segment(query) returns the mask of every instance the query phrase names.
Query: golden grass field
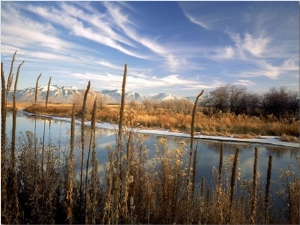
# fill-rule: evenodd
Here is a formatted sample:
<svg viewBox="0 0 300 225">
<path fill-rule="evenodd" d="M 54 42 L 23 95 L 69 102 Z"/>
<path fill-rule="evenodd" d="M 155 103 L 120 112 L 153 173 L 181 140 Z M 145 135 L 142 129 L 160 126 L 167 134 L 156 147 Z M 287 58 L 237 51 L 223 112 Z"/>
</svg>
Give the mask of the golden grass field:
<svg viewBox="0 0 300 225">
<path fill-rule="evenodd" d="M 217 113 L 210 115 L 205 115 L 199 110 L 197 111 L 195 121 L 195 132 L 200 132 L 204 135 L 223 136 L 232 136 L 239 138 L 251 138 L 269 135 L 274 136 L 280 136 L 283 141 L 295 142 L 299 142 L 299 121 L 288 119 L 278 119 L 273 116 L 263 117 L 259 117 L 243 115 L 236 115 L 232 113 Z M 136 104 L 134 108 L 126 104 L 125 111 L 125 120 L 132 126 L 145 129 L 160 129 L 169 130 L 175 132 L 189 132 L 191 124 L 191 115 L 173 112 L 165 109 L 147 110 L 141 105 Z M 33 113 L 44 114 L 55 116 L 71 117 L 72 109 L 72 104 L 60 104 L 50 103 L 45 110 L 44 104 L 17 103 L 17 108 Z M 119 105 L 106 105 L 100 109 L 97 109 L 96 114 L 96 121 L 101 122 L 119 123 L 118 122 Z M 76 114 L 79 115 L 80 108 L 78 107 Z M 87 114 L 87 119 L 90 119 L 90 114 Z"/>
</svg>

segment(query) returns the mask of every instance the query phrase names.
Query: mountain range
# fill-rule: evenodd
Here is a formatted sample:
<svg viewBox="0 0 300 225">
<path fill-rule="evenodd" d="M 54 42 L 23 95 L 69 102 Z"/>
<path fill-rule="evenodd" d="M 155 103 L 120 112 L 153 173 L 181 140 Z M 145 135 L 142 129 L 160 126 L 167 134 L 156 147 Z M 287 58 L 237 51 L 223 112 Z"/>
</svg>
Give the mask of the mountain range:
<svg viewBox="0 0 300 225">
<path fill-rule="evenodd" d="M 55 103 L 70 103 L 74 102 L 76 98 L 81 97 L 84 95 L 85 90 L 80 90 L 73 86 L 51 85 L 49 89 L 49 94 L 48 101 Z M 126 92 L 125 97 L 126 102 L 133 101 L 138 102 L 142 102 L 146 100 L 158 101 L 173 100 L 186 99 L 190 98 L 179 97 L 168 93 L 163 93 L 148 95 L 143 95 L 136 92 Z M 121 99 L 121 90 L 104 90 L 100 91 L 90 91 L 89 93 L 93 95 L 101 95 L 101 97 L 105 99 L 105 102 L 110 103 L 119 103 Z M 17 90 L 16 95 L 16 100 L 22 102 L 34 102 L 35 98 L 35 88 L 26 88 L 21 90 Z M 38 89 L 37 102 L 44 102 L 46 98 L 48 86 L 39 86 Z M 8 96 L 8 101 L 12 101 L 12 92 L 10 92 Z"/>
</svg>

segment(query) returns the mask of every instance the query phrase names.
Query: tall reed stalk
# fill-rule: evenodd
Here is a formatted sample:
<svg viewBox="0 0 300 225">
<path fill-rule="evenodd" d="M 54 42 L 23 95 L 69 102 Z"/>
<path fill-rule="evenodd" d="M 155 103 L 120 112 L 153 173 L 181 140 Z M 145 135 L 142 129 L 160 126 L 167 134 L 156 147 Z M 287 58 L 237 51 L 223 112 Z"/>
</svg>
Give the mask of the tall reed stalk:
<svg viewBox="0 0 300 225">
<path fill-rule="evenodd" d="M 268 212 L 269 204 L 269 196 L 271 180 L 272 166 L 272 155 L 269 155 L 268 163 L 267 178 L 266 186 L 265 191 L 265 200 L 264 211 L 264 215 L 265 223 L 268 223 L 269 221 L 269 216 Z"/>
<path fill-rule="evenodd" d="M 122 173 L 121 169 L 122 149 L 122 141 L 123 129 L 123 125 L 125 106 L 125 90 L 126 84 L 127 68 L 127 64 L 124 65 L 124 70 L 122 86 L 121 104 L 120 108 L 119 117 L 118 132 L 117 141 L 116 168 L 116 172 L 115 191 L 113 195 L 113 204 L 114 202 L 113 209 L 113 218 L 112 222 L 116 223 L 115 224 L 119 223 L 119 220 L 121 211 L 121 207 L 127 207 L 127 205 L 123 206 L 121 198 L 122 192 L 123 192 L 122 187 Z M 125 194 L 127 193 L 123 193 L 123 195 Z"/>
<path fill-rule="evenodd" d="M 50 76 L 48 83 L 47 92 L 46 96 L 45 107 L 47 107 L 49 96 L 51 81 L 52 77 Z"/>
<path fill-rule="evenodd" d="M 122 143 L 123 125 L 124 116 L 125 104 L 125 92 L 126 82 L 127 68 L 127 64 L 125 64 L 124 69 L 123 79 L 122 86 L 121 104 L 120 109 L 119 115 L 118 132 L 118 138 L 117 142 L 118 148 L 118 155 L 120 161 L 121 153 Z"/>
<path fill-rule="evenodd" d="M 258 150 L 256 146 L 255 149 L 255 156 L 254 160 L 253 175 L 253 179 L 252 194 L 251 207 L 251 211 L 250 224 L 255 224 L 256 222 L 256 217 L 257 199 L 257 185 L 258 187 L 257 175 L 258 155 Z"/>
<path fill-rule="evenodd" d="M 38 91 L 38 84 L 39 80 L 42 75 L 42 74 L 41 72 L 37 78 L 36 83 L 35 97 L 35 105 L 37 103 Z"/>
<path fill-rule="evenodd" d="M 13 81 L 14 74 L 12 73 L 14 65 L 14 62 L 17 51 L 15 51 L 15 52 L 12 59 L 11 63 L 10 70 L 8 77 L 7 83 L 6 94 L 6 101 L 8 97 L 8 94 L 12 85 Z M 6 102 L 7 104 L 7 101 Z"/>
<path fill-rule="evenodd" d="M 89 167 L 90 155 L 92 147 L 93 144 L 94 146 L 95 138 L 94 140 L 95 130 L 95 123 L 96 117 L 95 119 L 96 114 L 97 102 L 97 96 L 94 101 L 93 110 L 92 109 L 91 127 L 90 140 L 88 154 L 86 164 L 85 184 L 85 211 L 84 216 L 85 220 L 85 224 L 89 224 L 90 222 L 88 216 L 89 197 L 88 192 L 88 171 Z"/>
<path fill-rule="evenodd" d="M 37 163 L 37 145 L 36 130 L 36 123 L 37 119 L 35 116 L 34 123 L 34 137 L 35 153 L 35 160 Z M 35 104 L 37 103 L 38 89 L 38 82 L 42 74 L 41 72 L 40 74 L 37 78 L 36 83 L 35 98 Z M 37 166 L 38 166 L 36 162 L 35 167 L 35 177 L 38 177 L 36 176 L 37 170 Z"/>
<path fill-rule="evenodd" d="M 191 199 L 193 198 L 194 194 L 195 186 L 195 182 L 196 172 L 191 169 L 192 164 L 193 152 L 194 151 L 194 155 L 198 154 L 197 153 L 197 149 L 194 150 L 193 147 L 194 141 L 194 128 L 196 112 L 198 101 L 204 92 L 204 90 L 202 90 L 198 96 L 197 96 L 193 107 L 191 125 L 191 129 L 190 148 L 189 154 L 188 169 L 187 183 L 186 190 L 186 205 L 187 203 L 186 210 L 186 214 L 187 218 L 186 222 L 189 223 L 190 223 L 190 215 L 191 211 L 189 210 L 191 205 Z M 196 167 L 197 160 L 197 156 L 194 156 L 193 168 L 195 169 Z"/>
<path fill-rule="evenodd" d="M 42 182 L 44 179 L 44 160 L 45 144 L 45 137 L 46 133 L 45 135 L 46 129 L 46 119 L 45 117 L 44 122 L 43 136 L 42 143 L 42 154 L 41 158 L 42 156 L 41 163 L 41 170 Z M 46 113 L 48 103 L 49 93 L 51 82 L 51 75 L 48 82 L 48 84 L 45 103 L 44 113 Z M 49 138 L 50 140 L 50 137 Z"/>
<path fill-rule="evenodd" d="M 1 216 L 2 222 L 7 223 L 6 218 L 6 202 L 7 204 L 6 195 L 6 167 L 5 169 L 6 161 L 6 95 L 5 78 L 3 66 L 3 64 L 1 61 Z"/>
<path fill-rule="evenodd" d="M 202 177 L 201 181 L 200 196 L 200 202 L 199 211 L 198 224 L 201 224 L 204 220 L 205 203 L 205 177 Z"/>
<path fill-rule="evenodd" d="M 89 80 L 84 96 L 82 108 L 81 115 L 81 158 L 80 171 L 80 175 L 79 194 L 80 200 L 79 198 L 80 204 L 80 217 L 82 220 L 82 211 L 83 195 L 83 191 L 82 193 L 83 187 L 83 175 L 84 157 L 84 150 L 85 146 L 84 139 L 84 129 L 85 125 L 84 125 L 86 109 L 86 105 L 89 89 L 90 91 L 90 82 Z"/>
<path fill-rule="evenodd" d="M 230 196 L 230 201 L 229 212 L 227 220 L 227 223 L 231 223 L 232 219 L 233 200 L 234 193 L 235 189 L 236 178 L 237 172 L 237 166 L 238 160 L 239 148 L 237 148 L 235 154 L 232 169 L 231 175 Z"/>
<path fill-rule="evenodd" d="M 13 119 L 12 124 L 13 122 L 12 129 L 11 152 L 11 165 L 10 172 L 12 183 L 12 194 L 11 205 L 11 209 L 15 214 L 14 219 L 13 217 L 11 223 L 19 223 L 19 219 L 20 213 L 19 209 L 18 190 L 17 172 L 16 163 L 16 157 L 15 153 L 16 149 L 16 117 L 17 113 L 16 100 L 16 96 L 17 86 L 19 75 L 20 69 L 24 62 L 24 60 L 18 67 L 16 78 L 14 86 L 13 99 Z"/>
<path fill-rule="evenodd" d="M 90 223 L 92 224 L 96 224 L 97 210 L 98 201 L 99 197 L 98 198 L 99 192 L 99 188 L 100 184 L 98 174 L 98 162 L 96 152 L 96 136 L 95 132 L 96 130 L 94 127 L 93 132 L 94 132 L 93 137 L 92 156 L 92 162 L 91 181 L 91 189 L 90 194 L 91 192 L 90 203 Z M 96 112 L 96 106 L 95 108 L 94 106 L 95 110 L 93 110 L 94 116 L 95 118 Z M 94 124 L 96 120 L 94 118 Z M 94 126 L 95 128 L 95 123 Z"/>
<path fill-rule="evenodd" d="M 222 141 L 220 149 L 219 168 L 218 173 L 217 194 L 217 205 L 219 212 L 220 217 L 219 222 L 219 224 L 222 224 L 223 222 L 223 212 L 221 204 L 222 186 L 222 176 L 223 160 L 223 156 L 224 144 Z"/>
<path fill-rule="evenodd" d="M 74 153 L 75 133 L 75 104 L 73 104 L 72 111 L 71 127 L 70 144 L 70 150 L 69 169 L 67 185 L 66 197 L 67 211 L 67 219 L 69 224 L 72 224 L 73 222 L 73 201 L 74 203 L 73 194 L 73 179 L 75 166 L 74 161 Z"/>
</svg>

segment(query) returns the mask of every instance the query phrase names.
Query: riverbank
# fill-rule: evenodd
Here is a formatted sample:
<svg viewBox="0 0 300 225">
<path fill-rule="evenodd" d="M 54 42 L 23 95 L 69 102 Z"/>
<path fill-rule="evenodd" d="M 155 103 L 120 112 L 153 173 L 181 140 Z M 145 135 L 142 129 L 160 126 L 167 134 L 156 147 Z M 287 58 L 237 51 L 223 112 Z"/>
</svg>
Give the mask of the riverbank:
<svg viewBox="0 0 300 225">
<path fill-rule="evenodd" d="M 295 148 L 299 148 L 299 143 L 287 142 L 280 140 L 280 136 L 260 136 L 256 138 L 237 138 L 233 135 L 229 136 L 219 136 L 205 135 L 198 133 L 194 135 L 194 139 L 199 139 L 216 141 L 231 142 L 252 143 L 265 144 L 279 146 L 290 147 Z M 181 132 L 174 132 L 169 130 L 151 129 L 146 129 L 134 128 L 133 130 L 142 134 L 154 134 L 168 136 L 174 136 L 179 137 L 190 138 L 190 134 Z M 27 111 L 20 111 L 28 116 L 36 116 L 44 118 L 48 118 L 50 119 L 71 122 L 71 118 L 64 117 L 48 116 L 26 112 Z M 117 124 L 115 124 L 104 122 L 96 122 L 96 127 L 102 129 L 117 130 Z M 85 123 L 86 127 L 91 125 L 91 121 L 86 121 Z M 79 119 L 75 120 L 76 125 L 82 122 Z"/>
<path fill-rule="evenodd" d="M 200 109 L 196 114 L 194 126 L 196 134 L 217 137 L 224 137 L 242 139 L 260 139 L 265 136 L 272 136 L 279 137 L 281 141 L 299 143 L 299 120 L 296 118 L 277 118 L 272 115 L 265 117 L 260 116 L 236 115 L 232 113 L 217 113 L 206 115 Z M 142 105 L 133 105 L 125 105 L 124 124 L 128 124 L 141 130 L 166 130 L 170 132 L 177 133 L 189 134 L 191 129 L 191 122 L 192 116 L 188 113 L 179 112 L 165 108 L 149 109 Z M 24 110 L 32 113 L 58 117 L 66 117 L 70 118 L 72 113 L 72 105 L 54 104 L 46 107 L 42 104 L 34 104 L 25 108 Z M 106 105 L 96 110 L 96 121 L 100 122 L 105 122 L 113 124 L 118 124 L 119 110 L 119 105 Z M 75 116 L 80 117 L 81 108 L 75 105 Z M 90 110 L 87 110 L 86 119 L 90 121 L 91 117 Z"/>
</svg>

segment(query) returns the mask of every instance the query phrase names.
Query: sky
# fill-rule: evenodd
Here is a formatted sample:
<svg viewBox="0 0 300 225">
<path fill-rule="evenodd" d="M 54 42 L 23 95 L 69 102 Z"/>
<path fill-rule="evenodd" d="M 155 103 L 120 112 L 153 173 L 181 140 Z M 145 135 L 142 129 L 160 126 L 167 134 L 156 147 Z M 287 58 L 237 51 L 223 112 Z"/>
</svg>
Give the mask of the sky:
<svg viewBox="0 0 300 225">
<path fill-rule="evenodd" d="M 210 91 L 218 87 L 228 84 L 241 85 L 254 92 L 266 92 L 271 87 L 284 86 L 292 90 L 299 90 L 299 1 L 266 1 L 262 2 L 222 1 L 214 2 L 209 1 L 175 2 L 116 1 L 98 2 L 68 1 L 62 2 L 48 1 L 21 2 L 1 1 L 1 60 L 4 64 L 4 73 L 8 76 L 13 53 L 17 50 L 14 68 L 15 75 L 20 62 L 25 61 L 20 70 L 18 89 L 34 87 L 39 73 L 43 73 L 39 85 L 47 85 L 50 75 L 52 79 L 51 84 L 73 86 L 82 89 L 86 88 L 88 81 L 91 81 L 91 89 L 97 91 L 111 89 L 121 89 L 125 63 L 128 67 L 126 91 L 134 91 L 145 95 L 157 93 L 168 93 L 180 96 L 197 96 L 201 90 Z"/>
</svg>

